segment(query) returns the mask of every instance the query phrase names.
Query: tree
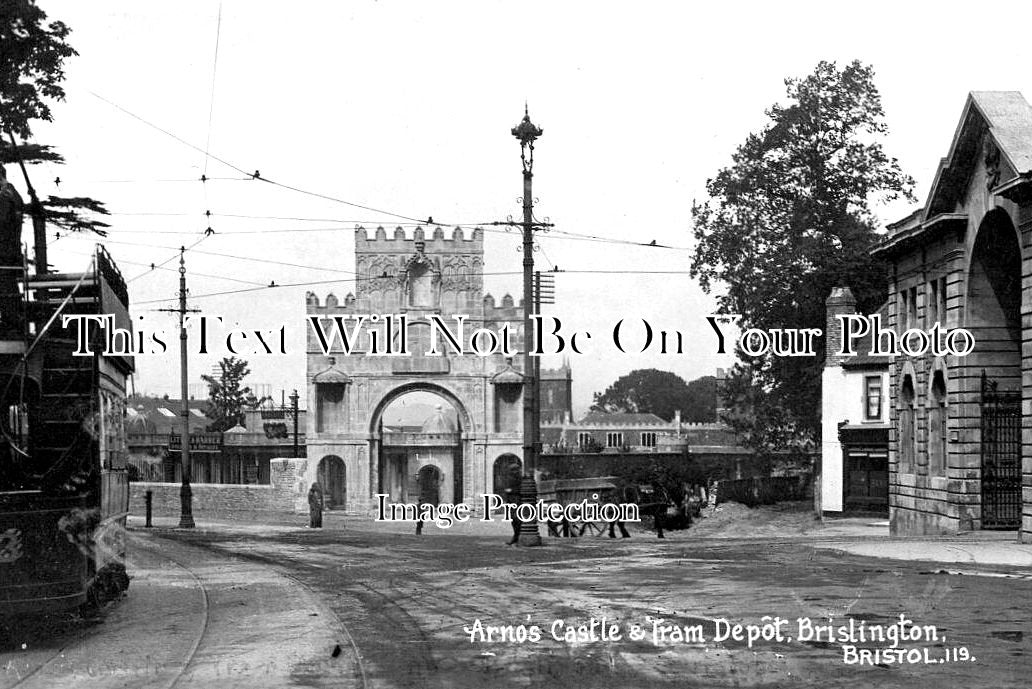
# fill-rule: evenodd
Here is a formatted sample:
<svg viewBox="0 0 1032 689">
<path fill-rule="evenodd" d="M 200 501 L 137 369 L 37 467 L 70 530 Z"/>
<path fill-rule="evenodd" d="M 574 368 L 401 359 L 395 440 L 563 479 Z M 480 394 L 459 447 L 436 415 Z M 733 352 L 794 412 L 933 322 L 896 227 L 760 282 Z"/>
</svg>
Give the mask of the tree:
<svg viewBox="0 0 1032 689">
<path fill-rule="evenodd" d="M 28 0 L 6 0 L 0 4 L 0 64 L 0 118 L 4 131 L 28 140 L 32 136 L 30 122 L 34 120 L 53 121 L 48 100 L 64 100 L 64 60 L 78 54 L 66 41 L 71 28 L 57 20 L 44 25 L 47 16 L 35 3 Z"/>
<path fill-rule="evenodd" d="M 671 372 L 641 368 L 619 378 L 603 392 L 595 392 L 592 411 L 652 413 L 667 421 L 673 420 L 675 411 L 680 411 L 683 421 L 715 421 L 716 379 L 710 375 L 687 383 L 679 376 Z"/>
<path fill-rule="evenodd" d="M 217 378 L 209 375 L 202 375 L 202 379 L 208 384 L 209 390 L 208 405 L 204 413 L 214 421 L 206 429 L 211 432 L 222 432 L 236 425 L 244 423 L 244 407 L 248 405 L 248 397 L 252 397 L 250 388 L 242 385 L 243 380 L 250 372 L 247 361 L 228 356 L 219 362 L 220 373 Z"/>
<path fill-rule="evenodd" d="M 30 182 L 25 165 L 44 162 L 63 163 L 65 159 L 48 146 L 28 142 L 32 135 L 31 123 L 35 120 L 52 121 L 50 102 L 64 100 L 64 61 L 78 54 L 66 41 L 71 29 L 61 21 L 46 23 L 47 15 L 34 3 L 27 0 L 6 0 L 0 4 L 0 101 L 0 164 L 15 163 L 20 164 L 30 195 L 29 213 L 39 221 L 39 232 L 43 231 L 43 223 L 48 222 L 67 231 L 92 231 L 103 236 L 108 225 L 94 218 L 92 214 L 108 215 L 102 203 L 87 197 L 64 197 L 50 196 L 42 201 L 37 198 Z M 45 251 L 45 239 L 37 238 L 37 248 Z"/>
<path fill-rule="evenodd" d="M 692 204 L 696 250 L 690 270 L 706 292 L 718 291 L 718 309 L 723 314 L 740 314 L 740 328 L 824 328 L 824 300 L 834 286 L 848 285 L 866 313 L 878 307 L 885 297 L 885 271 L 868 253 L 877 236 L 871 203 L 912 196 L 913 180 L 902 172 L 896 160 L 886 155 L 879 141 L 887 132 L 880 96 L 874 84 L 872 68 L 855 61 L 840 70 L 835 63 L 822 61 L 808 77 L 785 80 L 788 105 L 775 104 L 766 113 L 769 121 L 759 133 L 750 134 L 732 157 L 732 164 L 707 181 L 708 201 Z M 747 356 L 738 349 L 739 363 L 731 372 L 726 395 L 737 427 L 755 448 L 781 448 L 813 442 L 819 437 L 820 374 L 824 353 L 803 357 Z"/>
</svg>

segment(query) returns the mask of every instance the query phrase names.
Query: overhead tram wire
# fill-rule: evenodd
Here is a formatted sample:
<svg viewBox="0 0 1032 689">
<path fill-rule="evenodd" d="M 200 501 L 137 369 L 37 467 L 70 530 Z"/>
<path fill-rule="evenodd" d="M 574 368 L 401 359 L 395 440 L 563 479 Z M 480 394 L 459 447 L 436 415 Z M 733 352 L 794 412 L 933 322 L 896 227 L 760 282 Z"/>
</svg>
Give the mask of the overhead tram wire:
<svg viewBox="0 0 1032 689">
<path fill-rule="evenodd" d="M 356 275 L 355 271 L 294 263 L 282 261 L 202 250 L 194 248 L 202 241 L 208 238 L 207 234 L 191 245 L 185 248 L 187 252 L 192 251 L 196 254 L 215 256 L 224 258 L 263 263 L 305 269 Z M 178 257 L 179 248 L 164 245 L 146 244 L 116 240 L 106 239 L 107 243 L 131 247 L 169 250 L 173 250 L 177 252 L 175 256 L 160 263 L 162 265 Z M 70 237 L 79 235 L 66 235 Z"/>
<path fill-rule="evenodd" d="M 179 251 L 175 254 L 166 260 L 156 264 L 152 264 L 152 270 L 137 275 L 127 280 L 127 284 L 132 282 L 148 274 L 154 269 L 161 268 L 182 254 L 193 249 L 207 238 L 206 234 L 184 250 Z M 109 243 L 125 243 L 114 240 L 108 240 Z"/>
<path fill-rule="evenodd" d="M 334 202 L 387 216 L 398 218 L 415 222 L 423 222 L 418 218 L 385 210 L 297 187 L 262 176 L 257 169 L 252 173 L 210 152 L 205 150 L 169 131 L 149 121 L 93 91 L 89 90 L 90 94 L 136 120 L 168 136 L 184 145 L 213 159 L 232 169 L 257 181 L 261 181 L 275 186 L 313 197 Z"/>
<path fill-rule="evenodd" d="M 209 112 L 207 132 L 204 155 L 205 155 L 203 173 L 202 177 L 207 178 L 210 144 L 214 109 L 216 81 L 222 17 L 222 2 L 220 1 L 218 11 L 212 73 L 210 95 Z"/>
<path fill-rule="evenodd" d="M 149 268 L 147 272 L 131 279 L 133 280 L 147 275 L 157 270 L 162 270 L 177 273 L 179 269 L 155 264 L 150 269 L 151 264 L 147 263 L 119 258 L 117 263 L 122 264 L 140 266 Z M 191 276 L 196 276 L 222 280 L 255 286 L 268 286 L 262 283 L 251 280 L 245 280 L 224 275 L 211 274 L 191 271 Z M 71 255 L 86 256 L 93 256 L 90 254 L 64 249 L 63 251 Z"/>
<path fill-rule="evenodd" d="M 409 221 L 416 225 L 429 225 L 426 221 L 411 216 L 377 208 L 277 181 L 261 175 L 257 169 L 252 173 L 210 152 L 147 120 L 90 89 L 90 94 L 127 115 L 190 148 L 202 153 L 208 158 L 215 160 L 245 176 L 247 180 L 260 181 L 301 194 Z M 691 251 L 691 247 L 683 247 L 660 244 L 653 240 L 649 242 L 638 242 L 605 237 L 556 229 L 549 230 L 558 234 L 590 241 L 675 250 Z M 492 221 L 484 223 L 466 223 L 467 226 L 506 225 L 511 223 Z M 451 222 L 433 223 L 433 224 L 450 227 L 457 225 Z"/>
<path fill-rule="evenodd" d="M 679 246 L 648 242 L 639 242 L 584 234 L 568 231 L 552 230 L 559 235 L 539 235 L 539 239 L 573 240 L 649 248 L 682 251 L 692 251 L 691 247 Z M 249 234 L 254 235 L 317 232 L 339 232 L 342 227 L 305 228 L 276 228 L 216 231 L 215 235 L 226 235 Z M 185 235 L 194 233 L 198 230 L 132 230 L 115 228 L 108 230 L 109 233 L 122 234 L 176 234 Z M 478 225 L 466 227 L 474 227 L 488 233 L 517 237 L 515 233 L 498 228 Z M 425 223 L 392 223 L 391 226 L 406 226 L 425 227 Z M 353 224 L 354 221 L 323 219 L 327 222 L 339 222 L 343 225 Z M 212 213 L 211 217 L 248 217 Z M 279 219 L 270 217 L 252 216 L 256 219 Z M 298 218 L 299 221 L 305 221 L 309 219 Z"/>
<path fill-rule="evenodd" d="M 288 288 L 331 284 L 356 283 L 372 280 L 381 279 L 382 275 L 366 277 L 358 277 L 287 283 L 240 289 L 191 295 L 191 299 L 197 299 L 247 293 L 270 289 Z M 561 269 L 541 272 L 569 274 L 640 275 L 689 275 L 691 271 L 683 270 L 628 270 L 624 269 L 604 270 L 591 269 L 581 270 Z M 482 276 L 505 276 L 522 275 L 522 271 L 502 271 L 498 272 L 483 272 Z M 155 303 L 164 303 L 168 299 L 154 299 L 135 303 L 141 305 Z"/>
</svg>

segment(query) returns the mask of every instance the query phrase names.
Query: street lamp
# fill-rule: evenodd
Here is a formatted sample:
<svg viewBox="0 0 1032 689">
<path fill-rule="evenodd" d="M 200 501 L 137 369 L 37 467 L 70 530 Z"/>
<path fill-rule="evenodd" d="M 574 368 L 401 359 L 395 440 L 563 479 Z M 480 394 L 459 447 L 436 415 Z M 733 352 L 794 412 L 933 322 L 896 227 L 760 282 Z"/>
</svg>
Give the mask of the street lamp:
<svg viewBox="0 0 1032 689">
<path fill-rule="evenodd" d="M 524 455 L 523 472 L 520 494 L 521 504 L 537 505 L 537 489 L 535 475 L 537 453 L 540 446 L 539 436 L 540 426 L 536 413 L 537 409 L 536 401 L 539 395 L 539 370 L 530 357 L 533 327 L 531 318 L 534 301 L 533 286 L 533 233 L 534 227 L 532 186 L 534 142 L 543 134 L 543 130 L 532 123 L 529 117 L 529 111 L 526 106 L 524 118 L 510 133 L 520 141 L 523 178 L 523 293 L 524 315 L 523 341 L 524 353 L 524 373 L 527 384 L 524 389 L 523 420 Z M 536 519 L 521 522 L 518 544 L 525 546 L 540 546 L 541 542 L 538 523 Z"/>
</svg>

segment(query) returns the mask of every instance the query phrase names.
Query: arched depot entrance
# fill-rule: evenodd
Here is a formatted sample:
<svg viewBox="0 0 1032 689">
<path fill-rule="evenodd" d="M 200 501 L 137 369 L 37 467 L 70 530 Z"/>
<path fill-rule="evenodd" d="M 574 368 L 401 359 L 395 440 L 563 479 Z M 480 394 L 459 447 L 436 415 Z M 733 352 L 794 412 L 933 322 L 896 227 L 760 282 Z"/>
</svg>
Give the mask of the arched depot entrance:
<svg viewBox="0 0 1032 689">
<path fill-rule="evenodd" d="M 463 500 L 464 455 L 463 450 L 463 423 L 465 412 L 454 398 L 434 386 L 425 385 L 405 387 L 386 399 L 376 421 L 374 449 L 378 449 L 378 492 L 388 494 L 391 502 L 457 503 Z"/>
<path fill-rule="evenodd" d="M 1021 271 L 1021 251 L 1016 231 L 1007 213 L 1000 209 L 993 209 L 983 219 L 974 243 L 969 271 L 966 313 L 967 326 L 978 344 L 966 363 L 981 374 L 980 378 L 968 377 L 980 385 L 981 459 L 981 526 L 985 529 L 1016 529 L 1020 527 L 1022 508 L 1021 483 Z"/>
<path fill-rule="evenodd" d="M 323 492 L 324 502 L 324 508 L 328 510 L 342 510 L 346 508 L 346 468 L 344 462 L 340 457 L 333 455 L 322 457 L 317 468 L 317 480 Z"/>
</svg>

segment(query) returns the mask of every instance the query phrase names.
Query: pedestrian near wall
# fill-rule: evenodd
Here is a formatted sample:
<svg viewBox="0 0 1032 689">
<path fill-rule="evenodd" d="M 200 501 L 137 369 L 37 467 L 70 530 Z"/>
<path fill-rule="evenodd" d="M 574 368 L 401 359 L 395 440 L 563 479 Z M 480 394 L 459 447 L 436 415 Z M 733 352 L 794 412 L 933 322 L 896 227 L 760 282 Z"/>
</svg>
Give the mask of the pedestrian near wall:
<svg viewBox="0 0 1032 689">
<path fill-rule="evenodd" d="M 310 515 L 310 528 L 322 528 L 322 516 L 324 504 L 322 489 L 318 482 L 314 482 L 311 487 L 308 494 L 308 500 Z"/>
</svg>

